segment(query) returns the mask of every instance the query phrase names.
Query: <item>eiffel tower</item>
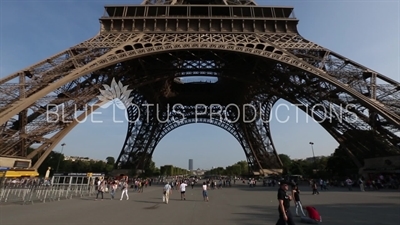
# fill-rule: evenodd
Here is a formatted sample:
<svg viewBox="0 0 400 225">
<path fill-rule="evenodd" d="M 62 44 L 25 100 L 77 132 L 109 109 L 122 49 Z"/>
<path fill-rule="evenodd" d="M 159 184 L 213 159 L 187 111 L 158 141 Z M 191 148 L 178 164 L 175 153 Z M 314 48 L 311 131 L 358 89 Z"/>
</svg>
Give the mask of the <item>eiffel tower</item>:
<svg viewBox="0 0 400 225">
<path fill-rule="evenodd" d="M 167 133 L 181 126 L 192 123 L 206 123 L 221 127 L 233 135 L 243 147 L 252 174 L 264 174 L 280 172 L 282 165 L 272 140 L 268 121 L 273 105 L 280 99 L 285 99 L 319 121 L 321 126 L 346 148 L 348 154 L 360 168 L 363 155 L 378 155 L 399 154 L 400 137 L 396 135 L 400 127 L 400 83 L 306 39 L 300 35 L 297 29 L 298 20 L 294 16 L 292 7 L 259 6 L 252 0 L 144 0 L 141 5 L 105 6 L 105 16 L 100 18 L 101 31 L 92 38 L 0 80 L 0 156 L 29 159 L 35 162 L 32 168 L 37 169 L 48 155 L 75 126 L 104 103 L 98 97 L 104 84 L 113 84 L 126 91 L 120 84 L 127 85 L 131 91 L 127 97 L 131 104 L 127 109 L 129 121 L 126 138 L 120 154 L 115 165 L 115 169 L 142 169 L 150 159 L 156 146 Z M 367 136 L 384 142 L 388 149 L 376 149 L 365 141 Z M 214 81 L 189 82 L 189 77 L 214 77 Z M 32 153 L 26 150 L 33 144 L 40 145 Z M 59 119 L 55 122 L 48 120 L 49 113 Z M 178 104 L 178 110 L 170 110 L 169 106 Z M 152 104 L 158 107 L 135 107 Z M 203 113 L 197 112 L 199 103 Z M 218 110 L 224 110 L 222 117 Z M 243 110 L 238 110 L 232 104 Z"/>
</svg>

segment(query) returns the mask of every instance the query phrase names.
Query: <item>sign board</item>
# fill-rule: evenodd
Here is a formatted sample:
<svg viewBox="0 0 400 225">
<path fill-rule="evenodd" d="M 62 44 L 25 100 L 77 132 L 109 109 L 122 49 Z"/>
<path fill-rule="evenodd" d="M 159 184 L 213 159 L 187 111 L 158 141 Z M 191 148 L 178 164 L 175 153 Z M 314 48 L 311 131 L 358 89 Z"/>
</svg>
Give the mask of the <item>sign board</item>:
<svg viewBox="0 0 400 225">
<path fill-rule="evenodd" d="M 28 168 L 30 167 L 30 163 L 32 162 L 29 161 L 15 160 L 14 165 L 14 167 L 19 168 Z"/>
</svg>

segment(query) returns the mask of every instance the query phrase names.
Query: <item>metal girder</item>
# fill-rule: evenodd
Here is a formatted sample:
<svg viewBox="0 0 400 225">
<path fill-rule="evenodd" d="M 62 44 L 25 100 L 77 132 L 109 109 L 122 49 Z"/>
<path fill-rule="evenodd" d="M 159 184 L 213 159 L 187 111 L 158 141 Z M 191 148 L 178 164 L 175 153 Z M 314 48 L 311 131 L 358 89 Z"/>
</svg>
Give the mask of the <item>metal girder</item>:
<svg viewBox="0 0 400 225">
<path fill-rule="evenodd" d="M 100 86 L 116 78 L 134 90 L 134 102 L 164 104 L 185 100 L 187 107 L 202 101 L 215 101 L 225 105 L 231 100 L 244 105 L 243 98 L 247 102 L 260 103 L 258 109 L 268 115 L 274 103 L 279 97 L 293 103 L 301 103 L 300 108 L 321 107 L 306 114 L 330 121 L 320 123 L 339 143 L 344 143 L 345 139 L 353 138 L 351 131 L 372 131 L 394 146 L 399 146 L 400 112 L 400 83 L 303 38 L 295 29 L 281 28 L 280 32 L 273 32 L 274 28 L 250 19 L 240 29 L 231 27 L 220 32 L 224 27 L 222 18 L 220 26 L 208 25 L 206 30 L 187 32 L 175 31 L 180 23 L 185 22 L 187 28 L 201 28 L 200 19 L 198 24 L 191 25 L 187 22 L 193 18 L 183 16 L 175 20 L 176 27 L 168 25 L 163 18 L 156 18 L 172 29 L 157 31 L 156 25 L 146 30 L 144 23 L 140 31 L 124 31 L 124 26 L 113 31 L 101 30 L 98 35 L 73 47 L 0 80 L 0 155 L 15 156 L 26 156 L 26 148 L 35 143 L 42 145 L 27 157 L 31 158 L 41 154 L 39 162 L 51 151 L 55 143 L 75 126 L 77 118 L 86 118 L 81 113 L 93 111 Z M 245 151 L 249 164 L 254 171 L 278 166 L 280 162 L 272 142 L 269 124 L 259 122 L 233 125 L 228 128 L 222 123 L 217 124 L 235 133 Z M 117 162 L 129 162 L 133 159 L 146 162 L 167 130 L 176 129 L 170 124 L 159 124 L 152 115 L 150 123 L 139 122 L 129 123 L 127 137 Z M 176 84 L 175 79 L 189 76 L 217 76 L 222 82 L 206 85 L 202 88 L 188 84 Z M 167 5 L 190 4 L 197 1 L 176 0 L 168 1 L 148 0 L 142 4 L 163 4 Z M 252 0 L 221 0 L 212 3 L 226 5 L 256 5 Z M 358 151 L 367 151 L 369 147 L 357 142 L 361 147 L 348 152 L 356 156 Z M 288 15 L 281 15 L 280 19 L 291 23 L 298 21 Z M 56 123 L 48 121 L 49 112 L 52 117 L 64 119 Z M 270 30 L 266 32 L 244 30 L 257 26 L 261 30 Z M 133 116 L 139 111 L 128 107 L 128 115 Z M 324 112 L 322 108 L 335 109 L 335 114 Z M 192 96 L 193 101 L 189 102 L 185 96 Z M 277 19 L 274 15 L 265 20 Z M 211 119 L 208 123 L 217 123 Z M 207 30 L 213 27 L 218 30 Z"/>
<path fill-rule="evenodd" d="M 114 66 L 111 68 L 100 70 L 93 74 L 85 76 L 80 79 L 75 80 L 53 91 L 51 95 L 43 98 L 38 101 L 29 108 L 30 114 L 27 118 L 27 121 L 25 138 L 27 141 L 25 147 L 28 147 L 34 143 L 42 143 L 42 137 L 50 134 L 55 133 L 63 127 L 65 123 L 69 123 L 74 119 L 74 115 L 83 111 L 87 108 L 93 107 L 92 104 L 96 101 L 96 95 L 98 95 L 98 90 L 104 83 L 108 83 L 117 74 L 120 76 L 132 71 L 120 66 Z M 18 120 L 10 121 L 4 125 L 4 132 L 1 133 L 0 138 L 1 154 L 12 156 L 17 155 L 20 148 L 14 148 L 17 144 L 17 142 L 21 142 L 19 124 Z"/>
<path fill-rule="evenodd" d="M 197 49 L 215 49 L 242 52 L 246 54 L 258 55 L 264 57 L 299 68 L 327 81 L 332 84 L 345 91 L 360 101 L 369 108 L 374 110 L 393 123 L 397 126 L 400 126 L 400 115 L 389 110 L 381 103 L 366 96 L 358 90 L 352 88 L 347 84 L 345 84 L 334 78 L 328 73 L 317 68 L 294 55 L 283 53 L 287 51 L 275 45 L 274 52 L 266 51 L 268 46 L 273 46 L 273 44 L 265 43 L 254 45 L 245 43 L 246 47 L 232 43 L 222 42 L 224 34 L 216 35 L 184 34 L 174 34 L 170 35 L 160 35 L 175 42 L 175 44 L 167 43 L 160 45 L 147 44 L 150 47 L 145 47 L 146 43 L 141 45 L 128 42 L 123 46 L 107 53 L 81 68 L 58 80 L 35 93 L 22 102 L 15 102 L 4 109 L 0 114 L 0 123 L 4 123 L 9 119 L 17 112 L 25 108 L 30 104 L 26 103 L 37 100 L 56 88 L 66 83 L 102 68 L 120 63 L 126 60 L 136 58 L 142 55 L 147 55 L 152 53 L 170 51 Z M 256 40 L 257 38 L 251 35 L 241 35 L 235 35 L 236 42 L 242 36 L 241 43 L 250 39 Z M 180 39 L 184 38 L 186 42 L 177 42 L 176 38 Z M 138 37 L 137 41 L 142 40 Z M 201 41 L 205 41 L 203 44 Z M 125 46 L 131 46 L 128 48 Z"/>
<path fill-rule="evenodd" d="M 40 155 L 35 163 L 32 168 L 36 169 L 36 171 L 51 152 L 58 144 L 75 126 L 79 124 L 79 121 L 82 121 L 89 115 L 104 104 L 104 102 L 97 102 L 94 106 L 78 116 L 75 120 L 68 124 L 64 126 L 62 130 L 58 132 L 45 142 L 38 148 L 28 155 L 28 158 L 31 159 L 37 155 L 40 154 Z"/>
</svg>

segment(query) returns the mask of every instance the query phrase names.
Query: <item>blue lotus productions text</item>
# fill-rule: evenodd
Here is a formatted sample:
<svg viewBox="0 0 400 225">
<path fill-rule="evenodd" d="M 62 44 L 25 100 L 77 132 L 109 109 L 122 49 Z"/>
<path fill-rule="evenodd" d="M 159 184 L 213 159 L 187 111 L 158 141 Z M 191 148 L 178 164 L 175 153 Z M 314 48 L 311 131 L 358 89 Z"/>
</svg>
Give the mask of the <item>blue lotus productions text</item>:
<svg viewBox="0 0 400 225">
<path fill-rule="evenodd" d="M 112 104 L 112 123 L 122 123 L 126 122 L 133 123 L 141 122 L 176 123 L 183 123 L 188 120 L 193 123 L 204 122 L 213 122 L 236 123 L 240 122 L 247 123 L 251 123 L 255 122 L 268 123 L 274 120 L 280 123 L 296 122 L 295 123 L 312 121 L 319 123 L 326 122 L 341 122 L 353 123 L 357 121 L 358 117 L 351 111 L 355 106 L 350 104 L 342 106 L 340 105 L 327 105 L 317 104 L 309 107 L 299 104 L 284 104 L 286 103 L 275 104 L 273 108 L 269 109 L 262 104 L 244 104 L 240 105 L 231 103 L 227 105 L 213 104 L 208 105 L 204 104 L 197 104 L 193 106 L 185 106 L 181 104 L 168 105 L 148 104 L 137 105 L 133 104 L 124 109 Z M 87 122 L 96 123 L 104 123 L 105 121 L 98 119 L 103 112 L 95 111 L 101 106 L 97 105 L 92 105 L 70 107 L 67 109 L 58 105 L 48 105 L 46 118 L 48 123 L 59 123 L 57 122 L 70 123 L 74 122 L 81 123 Z M 125 119 L 117 119 L 117 110 L 125 110 Z"/>
</svg>

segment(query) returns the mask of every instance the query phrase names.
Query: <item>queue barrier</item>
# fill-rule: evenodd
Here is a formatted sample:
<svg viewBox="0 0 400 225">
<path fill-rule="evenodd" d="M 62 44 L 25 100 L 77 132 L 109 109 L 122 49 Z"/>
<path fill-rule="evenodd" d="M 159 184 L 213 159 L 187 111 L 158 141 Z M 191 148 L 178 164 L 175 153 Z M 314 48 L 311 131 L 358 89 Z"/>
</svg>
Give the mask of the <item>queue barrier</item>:
<svg viewBox="0 0 400 225">
<path fill-rule="evenodd" d="M 54 201 L 59 201 L 65 199 L 71 199 L 78 196 L 79 198 L 95 196 L 97 192 L 97 189 L 95 183 L 96 178 L 104 177 L 104 174 L 97 174 L 88 176 L 88 174 L 56 174 L 51 179 L 31 178 L 16 180 L 18 179 L 7 178 L 3 179 L 0 185 L 0 204 L 10 203 L 33 204 L 36 202 L 42 202 L 42 203 Z"/>
</svg>

